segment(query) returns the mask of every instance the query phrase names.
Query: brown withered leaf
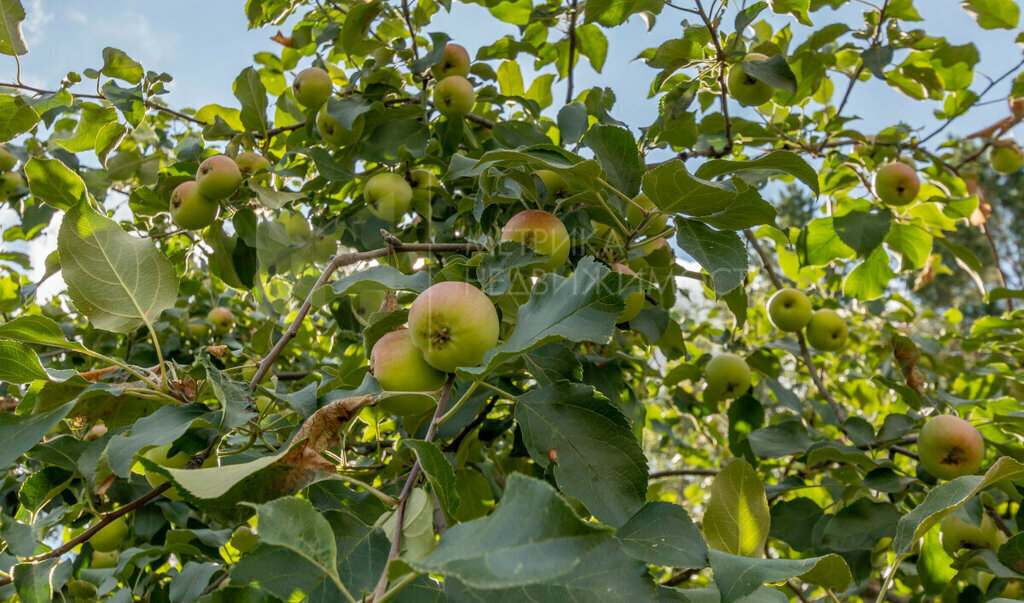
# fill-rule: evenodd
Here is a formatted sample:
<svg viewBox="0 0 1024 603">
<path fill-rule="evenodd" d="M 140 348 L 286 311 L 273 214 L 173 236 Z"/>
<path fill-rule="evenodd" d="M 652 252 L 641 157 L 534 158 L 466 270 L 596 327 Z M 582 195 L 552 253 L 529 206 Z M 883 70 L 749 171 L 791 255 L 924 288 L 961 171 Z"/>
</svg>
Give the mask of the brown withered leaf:
<svg viewBox="0 0 1024 603">
<path fill-rule="evenodd" d="M 105 368 L 92 370 L 78 373 L 82 378 L 93 383 L 97 382 L 105 376 L 119 369 L 116 367 L 107 367 Z"/>
<path fill-rule="evenodd" d="M 342 426 L 354 417 L 364 407 L 374 403 L 375 397 L 370 395 L 364 395 L 337 400 L 322 408 L 306 419 L 293 440 L 304 442 L 296 447 L 280 460 L 281 462 L 305 467 L 322 468 L 329 466 L 333 470 L 333 466 L 318 454 L 339 442 L 338 433 Z"/>
<path fill-rule="evenodd" d="M 219 358 L 227 356 L 230 353 L 227 345 L 211 345 L 206 347 L 207 351 L 212 355 Z"/>
<path fill-rule="evenodd" d="M 379 311 L 383 313 L 386 312 L 393 312 L 399 309 L 396 292 L 392 290 L 388 290 L 385 294 Z"/>
<path fill-rule="evenodd" d="M 292 47 L 292 38 L 284 36 L 279 29 L 276 34 L 269 39 L 286 47 Z"/>
<path fill-rule="evenodd" d="M 191 403 L 195 400 L 197 387 L 197 382 L 193 379 L 185 379 L 187 380 L 175 381 L 170 381 L 169 384 L 170 389 L 180 398 Z"/>
</svg>

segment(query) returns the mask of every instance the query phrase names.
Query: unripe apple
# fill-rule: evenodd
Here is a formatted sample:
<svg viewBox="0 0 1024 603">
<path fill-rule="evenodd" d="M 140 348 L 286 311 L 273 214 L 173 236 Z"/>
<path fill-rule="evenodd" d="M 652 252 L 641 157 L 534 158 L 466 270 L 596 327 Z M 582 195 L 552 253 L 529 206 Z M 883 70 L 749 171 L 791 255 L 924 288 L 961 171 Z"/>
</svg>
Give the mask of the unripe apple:
<svg viewBox="0 0 1024 603">
<path fill-rule="evenodd" d="M 103 552 L 99 551 L 94 551 L 92 555 L 89 568 L 94 569 L 103 569 L 116 568 L 118 563 L 119 553 L 118 551 Z"/>
<path fill-rule="evenodd" d="M 775 327 L 781 331 L 788 332 L 795 332 L 807 326 L 812 316 L 812 305 L 807 295 L 801 291 L 793 288 L 785 288 L 776 292 L 768 301 L 767 308 L 770 320 Z"/>
<path fill-rule="evenodd" d="M 619 315 L 617 322 L 621 323 L 630 321 L 642 310 L 645 300 L 644 292 L 641 289 L 627 294 L 623 311 Z M 620 263 L 614 263 L 611 267 L 615 272 L 636 277 L 638 276 L 632 269 Z"/>
<path fill-rule="evenodd" d="M 304 243 L 310 239 L 312 235 L 312 230 L 308 221 L 302 214 L 293 211 L 281 212 L 278 217 L 277 221 L 284 225 L 287 234 L 289 239 L 300 241 Z"/>
<path fill-rule="evenodd" d="M 385 334 L 374 344 L 370 357 L 370 370 L 385 392 L 436 392 L 445 384 L 446 375 L 429 365 L 414 345 L 409 331 L 404 329 Z M 433 408 L 434 404 L 425 396 L 406 395 L 402 396 L 382 396 L 377 406 L 390 413 L 403 416 L 423 414 Z"/>
<path fill-rule="evenodd" d="M 234 319 L 232 311 L 228 307 L 219 306 L 211 309 L 207 316 L 207 321 L 213 325 L 214 329 L 217 334 L 225 334 L 231 329 L 234 323 Z"/>
<path fill-rule="evenodd" d="M 400 221 L 402 216 L 409 210 L 413 196 L 413 192 L 408 182 L 397 173 L 379 173 L 369 179 L 364 188 L 364 197 L 367 207 L 372 214 L 381 219 L 389 222 L 396 223 Z"/>
<path fill-rule="evenodd" d="M 201 317 L 194 317 L 189 320 L 187 327 L 190 334 L 194 337 L 200 338 L 208 335 L 210 330 L 208 325 Z"/>
<path fill-rule="evenodd" d="M 642 221 L 644 217 L 641 207 L 651 213 L 644 230 L 639 233 L 641 235 L 653 235 L 661 233 L 666 229 L 668 217 L 666 214 L 659 212 L 657 206 L 651 201 L 647 195 L 641 193 L 633 199 L 633 203 L 627 204 L 626 218 L 627 224 L 632 228 L 636 228 Z"/>
<path fill-rule="evenodd" d="M 240 153 L 235 157 L 235 161 L 238 168 L 243 177 L 251 179 L 256 183 L 265 185 L 269 183 L 271 175 L 268 171 L 260 174 L 259 176 L 253 177 L 256 172 L 263 170 L 269 170 L 271 166 L 271 162 L 264 156 L 254 152 L 249 151 L 245 151 Z"/>
<path fill-rule="evenodd" d="M 876 194 L 883 203 L 892 206 L 903 206 L 912 202 L 917 196 L 920 186 L 920 180 L 914 169 L 903 163 L 892 162 L 884 164 L 874 173 L 874 186 Z"/>
<path fill-rule="evenodd" d="M 297 102 L 307 108 L 318 107 L 326 103 L 333 90 L 333 84 L 329 75 L 326 70 L 316 67 L 310 67 L 299 72 L 294 79 L 292 87 L 295 98 Z"/>
<path fill-rule="evenodd" d="M 379 311 L 385 295 L 385 291 L 380 289 L 369 289 L 360 291 L 350 298 L 353 311 L 356 317 L 362 324 L 366 325 L 370 315 Z"/>
<path fill-rule="evenodd" d="M 419 295 L 410 307 L 408 322 L 413 343 L 420 351 L 427 363 L 436 369 L 447 373 L 454 372 L 457 367 L 479 366 L 485 353 L 496 345 L 499 332 L 499 319 L 494 305 L 479 289 L 467 283 L 454 281 L 445 281 L 431 286 Z"/>
<path fill-rule="evenodd" d="M 4 148 L 0 148 L 0 172 L 7 172 L 12 170 L 19 160 L 8 150 Z"/>
<path fill-rule="evenodd" d="M 848 329 L 845 320 L 833 309 L 820 309 L 813 313 L 810 320 L 805 329 L 806 338 L 812 346 L 821 351 L 836 351 L 844 345 L 848 336 Z"/>
<path fill-rule="evenodd" d="M 655 239 L 646 241 L 641 247 L 645 254 L 644 258 L 649 265 L 656 267 L 664 267 L 671 264 L 674 257 L 672 249 L 667 240 L 663 236 Z"/>
<path fill-rule="evenodd" d="M 1018 145 L 1011 141 L 1000 141 L 993 144 L 989 151 L 989 159 L 992 169 L 998 173 L 1003 174 L 1010 174 L 1018 172 L 1024 164 L 1024 153 Z"/>
<path fill-rule="evenodd" d="M 555 216 L 548 212 L 540 210 L 525 210 L 518 213 L 509 220 L 502 229 L 501 241 L 517 241 L 532 249 L 539 254 L 548 256 L 547 261 L 540 266 L 543 270 L 551 272 L 556 271 L 564 265 L 568 257 L 570 249 L 570 241 L 568 231 L 562 222 Z"/>
<path fill-rule="evenodd" d="M 103 552 L 116 551 L 128 537 L 130 530 L 124 516 L 121 516 L 109 523 L 94 534 L 89 541 L 95 550 Z"/>
<path fill-rule="evenodd" d="M 770 100 L 774 92 L 772 86 L 753 77 L 744 72 L 741 63 L 736 63 L 729 68 L 728 79 L 728 87 L 730 95 L 743 106 L 758 106 Z M 748 62 L 769 60 L 766 55 L 758 53 L 749 53 L 743 60 Z"/>
<path fill-rule="evenodd" d="M 457 44 L 447 44 L 444 51 L 441 61 L 432 68 L 432 72 L 436 80 L 442 80 L 450 76 L 460 76 L 464 77 L 468 75 L 470 70 L 470 58 L 468 53 L 465 48 Z"/>
<path fill-rule="evenodd" d="M 144 455 L 147 459 L 162 467 L 177 469 L 181 469 L 185 467 L 190 460 L 190 456 L 181 451 L 176 452 L 173 456 L 167 456 L 173 444 L 167 444 L 153 447 L 146 451 Z M 162 475 L 151 471 L 146 471 L 145 477 L 150 486 L 155 488 L 169 480 Z M 162 494 L 171 500 L 181 500 L 181 496 L 173 486 Z"/>
<path fill-rule="evenodd" d="M 460 118 L 469 113 L 475 103 L 475 94 L 471 83 L 463 76 L 453 75 L 442 80 L 436 84 L 433 97 L 434 105 L 442 115 L 454 118 Z"/>
<path fill-rule="evenodd" d="M 938 478 L 947 480 L 962 476 L 975 474 L 980 467 L 984 456 L 984 443 L 981 433 L 967 421 L 952 415 L 938 415 L 928 420 L 922 428 L 918 440 L 918 450 L 921 464 L 927 472 Z"/>
<path fill-rule="evenodd" d="M 20 189 L 26 186 L 25 180 L 21 174 L 17 172 L 5 172 L 0 175 L 0 200 L 5 200 L 9 199 Z"/>
<path fill-rule="evenodd" d="M 182 229 L 195 230 L 204 228 L 215 220 L 219 211 L 219 203 L 206 197 L 200 192 L 196 181 L 187 181 L 178 185 L 172 193 L 170 201 L 170 212 L 173 222 Z"/>
<path fill-rule="evenodd" d="M 233 159 L 225 155 L 216 155 L 208 158 L 201 163 L 197 171 L 196 180 L 200 194 L 208 198 L 216 200 L 229 197 L 237 190 L 242 181 L 242 174 L 238 166 Z"/>
<path fill-rule="evenodd" d="M 704 371 L 705 386 L 705 395 L 708 400 L 714 401 L 738 397 L 747 391 L 751 384 L 751 371 L 743 358 L 735 354 L 729 353 L 722 353 L 712 358 L 707 364 Z"/>
<path fill-rule="evenodd" d="M 940 536 L 943 547 L 950 556 L 954 555 L 961 549 L 996 549 L 1007 539 L 988 514 L 984 514 L 980 526 L 976 526 L 962 520 L 951 513 L 942 519 L 940 526 Z"/>
<path fill-rule="evenodd" d="M 353 123 L 351 129 L 347 129 L 340 124 L 327 110 L 329 104 L 324 104 L 318 112 L 316 120 L 317 127 L 322 138 L 333 145 L 338 147 L 342 147 L 354 144 L 358 141 L 363 131 L 364 123 L 362 116 L 357 117 Z"/>
<path fill-rule="evenodd" d="M 556 199 L 568 196 L 569 190 L 568 184 L 562 176 L 551 170 L 545 169 L 535 170 L 534 174 L 542 181 L 547 192 L 547 199 Z"/>
<path fill-rule="evenodd" d="M 86 434 L 84 439 L 87 441 L 94 441 L 105 435 L 108 431 L 108 428 L 102 423 L 98 423 L 90 428 L 89 432 Z"/>
<path fill-rule="evenodd" d="M 414 201 L 421 202 L 431 202 L 436 190 L 442 189 L 440 181 L 434 173 L 425 169 L 413 169 L 407 175 L 407 180 L 411 186 Z"/>
<path fill-rule="evenodd" d="M 258 536 L 249 526 L 244 525 L 237 528 L 232 534 L 230 541 L 231 546 L 241 553 L 246 553 L 254 549 L 258 543 Z"/>
</svg>

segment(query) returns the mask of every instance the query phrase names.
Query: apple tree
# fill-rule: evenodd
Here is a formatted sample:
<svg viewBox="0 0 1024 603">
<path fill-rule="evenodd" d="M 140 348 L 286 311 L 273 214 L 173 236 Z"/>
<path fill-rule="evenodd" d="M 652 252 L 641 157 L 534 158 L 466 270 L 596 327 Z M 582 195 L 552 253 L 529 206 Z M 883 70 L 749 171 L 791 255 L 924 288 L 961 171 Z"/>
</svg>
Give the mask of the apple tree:
<svg viewBox="0 0 1024 603">
<path fill-rule="evenodd" d="M 0 46 L 9 76 L 0 85 L 0 250 L 0 597 L 5 600 L 288 601 L 892 601 L 1012 599 L 1024 592 L 1024 447 L 1021 236 L 1021 151 L 1010 135 L 1024 115 L 1024 61 L 1013 45 L 1002 49 L 1003 72 L 982 74 L 979 49 L 924 31 L 914 0 L 729 2 L 708 0 L 249 0 L 239 4 L 254 29 L 294 22 L 229 83 L 237 103 L 173 108 L 164 100 L 175 81 L 111 47 L 46 89 L 23 84 L 19 56 L 26 54 L 21 0 L 0 0 Z M 658 115 L 640 124 L 620 102 L 620 75 L 604 68 L 624 29 L 641 23 L 649 32 L 633 69 L 645 76 Z M 1019 9 L 1012 0 L 967 0 L 948 17 L 983 32 L 1018 29 Z M 915 109 L 915 121 L 866 131 L 854 100 L 865 89 Z M 476 27 L 513 32 L 469 51 L 437 21 L 470 10 Z M 967 115 L 985 115 L 989 128 L 964 136 Z"/>
</svg>

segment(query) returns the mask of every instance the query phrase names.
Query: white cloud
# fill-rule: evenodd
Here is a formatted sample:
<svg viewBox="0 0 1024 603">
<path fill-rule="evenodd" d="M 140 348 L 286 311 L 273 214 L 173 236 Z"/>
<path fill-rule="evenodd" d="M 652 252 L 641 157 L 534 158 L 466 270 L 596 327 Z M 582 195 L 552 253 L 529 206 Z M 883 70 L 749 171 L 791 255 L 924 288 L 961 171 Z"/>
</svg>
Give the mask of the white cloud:
<svg viewBox="0 0 1024 603">
<path fill-rule="evenodd" d="M 47 26 L 54 20 L 54 13 L 43 10 L 42 0 L 28 0 L 26 10 L 26 18 L 22 25 L 27 36 L 30 49 L 34 44 L 38 44 L 45 39 Z"/>
</svg>

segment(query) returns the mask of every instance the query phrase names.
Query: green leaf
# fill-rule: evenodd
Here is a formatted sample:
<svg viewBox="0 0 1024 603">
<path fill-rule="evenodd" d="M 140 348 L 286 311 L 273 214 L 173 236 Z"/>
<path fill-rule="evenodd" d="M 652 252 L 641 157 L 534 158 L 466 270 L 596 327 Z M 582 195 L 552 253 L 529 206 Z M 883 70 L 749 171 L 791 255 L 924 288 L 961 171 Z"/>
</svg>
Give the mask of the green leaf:
<svg viewBox="0 0 1024 603">
<path fill-rule="evenodd" d="M 30 130 L 39 122 L 40 118 L 37 112 L 20 96 L 14 96 L 0 95 L 0 142 L 6 142 L 21 134 Z"/>
<path fill-rule="evenodd" d="M 112 437 L 107 443 L 106 454 L 110 470 L 122 477 L 128 477 L 136 454 L 145 447 L 169 444 L 182 436 L 194 421 L 212 414 L 209 408 L 202 404 L 194 403 L 189 405 L 177 406 L 173 405 L 163 406 L 151 414 L 138 420 L 133 426 L 129 435 L 122 434 Z"/>
<path fill-rule="evenodd" d="M 843 591 L 851 584 L 852 578 L 850 570 L 843 558 L 835 554 L 802 559 L 754 559 L 744 556 L 738 556 L 715 550 L 709 552 L 711 566 L 720 594 L 722 603 L 730 603 L 740 600 L 754 592 L 763 584 L 784 581 L 796 577 L 807 583 L 821 586 L 837 591 Z"/>
<path fill-rule="evenodd" d="M 117 111 L 114 107 L 85 102 L 80 102 L 79 106 L 80 110 L 79 121 L 74 131 L 65 137 L 63 132 L 60 136 L 54 135 L 50 140 L 66 150 L 75 153 L 95 149 L 98 135 L 108 124 L 117 122 Z"/>
<path fill-rule="evenodd" d="M 859 254 L 866 254 L 880 245 L 889 232 L 892 222 L 892 215 L 887 211 L 866 212 L 862 211 L 851 211 L 846 215 L 833 217 L 833 225 L 840 239 L 852 248 Z"/>
<path fill-rule="evenodd" d="M 763 459 L 770 459 L 805 453 L 812 443 L 806 429 L 800 421 L 790 420 L 767 426 L 753 431 L 748 437 L 751 448 L 757 457 Z"/>
<path fill-rule="evenodd" d="M 954 559 L 943 549 L 939 535 L 939 526 L 935 525 L 926 533 L 922 541 L 916 565 L 918 575 L 927 594 L 936 595 L 941 595 L 947 588 L 958 572 L 952 567 Z"/>
<path fill-rule="evenodd" d="M 533 460 L 543 468 L 553 463 L 555 480 L 564 492 L 580 500 L 597 519 L 612 526 L 621 526 L 642 507 L 646 499 L 647 483 L 647 461 L 626 417 L 588 385 L 560 381 L 544 387 L 534 389 L 521 396 L 515 410 L 515 416 L 522 430 L 523 441 Z"/>
<path fill-rule="evenodd" d="M 855 252 L 840 239 L 833 225 L 833 217 L 813 219 L 801 230 L 797 242 L 797 249 L 802 265 L 822 266 L 830 263 L 833 259 L 853 257 Z"/>
<path fill-rule="evenodd" d="M 87 198 L 85 183 L 79 175 L 58 159 L 41 159 L 33 157 L 25 164 L 25 171 L 28 181 L 29 189 L 33 196 L 54 207 L 66 211 Z"/>
<path fill-rule="evenodd" d="M 681 249 L 692 257 L 711 276 L 713 289 L 719 295 L 729 292 L 741 284 L 749 269 L 747 250 L 741 239 L 735 232 L 714 230 L 705 224 L 694 220 L 676 219 L 676 242 Z"/>
<path fill-rule="evenodd" d="M 676 213 L 699 217 L 712 216 L 725 210 L 732 204 L 737 193 L 734 185 L 729 182 L 713 182 L 690 175 L 683 162 L 676 159 L 660 165 L 644 174 L 642 186 L 642 190 L 660 210 L 666 213 Z"/>
<path fill-rule="evenodd" d="M 811 26 L 813 24 L 808 15 L 810 4 L 810 0 L 772 0 L 769 4 L 775 14 L 792 14 L 803 25 Z"/>
<path fill-rule="evenodd" d="M 844 295 L 866 301 L 877 299 L 885 294 L 888 284 L 896 275 L 889 266 L 889 256 L 883 247 L 877 247 L 866 259 L 855 267 L 846 277 L 843 282 L 843 291 Z"/>
<path fill-rule="evenodd" d="M 754 61 L 742 61 L 741 66 L 744 73 L 773 87 L 795 93 L 797 89 L 797 78 L 787 63 L 785 57 L 780 54 L 772 55 L 768 60 Z"/>
<path fill-rule="evenodd" d="M 709 180 L 725 174 L 731 174 L 744 171 L 779 171 L 793 176 L 809 187 L 817 196 L 820 192 L 817 172 L 805 160 L 795 153 L 787 151 L 775 151 L 757 159 L 748 161 L 736 161 L 721 159 L 712 159 L 702 164 L 695 173 L 697 177 Z"/>
<path fill-rule="evenodd" d="M 513 278 L 523 278 L 523 274 L 516 269 L 548 261 L 547 257 L 539 254 L 521 243 L 513 241 L 504 241 L 492 249 L 482 257 L 476 271 L 476 275 L 482 291 L 489 296 L 495 296 L 504 294 L 510 289 L 513 283 Z"/>
<path fill-rule="evenodd" d="M 209 583 L 210 579 L 220 568 L 219 564 L 209 562 L 201 563 L 193 561 L 188 561 L 171 581 L 169 587 L 169 598 L 172 603 L 185 603 L 198 600 Z"/>
<path fill-rule="evenodd" d="M 266 109 L 268 105 L 267 92 L 257 71 L 251 67 L 245 67 L 233 82 L 233 89 L 234 94 L 241 104 L 240 118 L 243 125 L 247 130 L 265 135 L 268 128 Z"/>
<path fill-rule="evenodd" d="M 703 530 L 709 546 L 719 551 L 749 557 L 761 555 L 769 533 L 770 517 L 763 482 L 754 469 L 744 459 L 733 459 L 727 463 L 714 479 L 703 520 Z"/>
<path fill-rule="evenodd" d="M 0 340 L 0 382 L 8 382 L 14 384 L 20 384 L 29 383 L 36 380 L 49 380 L 49 375 L 41 365 L 39 359 L 33 350 L 19 342 L 7 340 Z"/>
<path fill-rule="evenodd" d="M 632 603 L 656 600 L 655 586 L 649 575 L 647 565 L 626 555 L 614 540 L 609 540 L 591 550 L 571 571 L 560 576 L 543 582 L 514 588 L 485 590 L 471 588 L 454 577 L 447 577 L 444 582 L 445 592 L 450 600 L 456 603 L 470 602 L 487 603 L 498 601 L 505 603 L 530 603 L 554 601 L 565 601 L 613 603 Z"/>
<path fill-rule="evenodd" d="M 614 331 L 614 325 L 624 304 L 617 284 L 621 286 L 620 276 L 590 257 L 579 261 L 571 277 L 567 278 L 550 273 L 543 275 L 535 285 L 529 300 L 520 307 L 515 329 L 505 342 L 485 354 L 482 366 L 458 370 L 475 375 L 483 375 L 507 360 L 552 341 L 562 339 L 575 342 L 584 341 L 603 343 L 609 340 Z"/>
<path fill-rule="evenodd" d="M 10 412 L 0 413 L 0 442 L 5 443 L 0 448 L 0 466 L 9 467 L 24 453 L 34 446 L 56 425 L 70 412 L 76 401 L 71 401 L 48 412 L 40 414 L 16 415 Z"/>
<path fill-rule="evenodd" d="M 413 439 L 403 439 L 402 443 L 412 448 L 416 455 L 421 467 L 431 486 L 449 523 L 455 523 L 454 517 L 459 504 L 459 499 L 456 490 L 456 481 L 454 469 L 437 445 L 431 442 Z"/>
<path fill-rule="evenodd" d="M 486 517 L 454 526 L 442 536 L 435 551 L 425 559 L 411 564 L 416 570 L 450 576 L 474 588 L 493 589 L 528 585 L 553 579 L 571 573 L 589 551 L 612 536 L 611 530 L 580 520 L 550 485 L 514 472 L 508 477 L 504 494 L 495 511 Z"/>
<path fill-rule="evenodd" d="M 886 502 L 877 502 L 864 498 L 860 498 L 838 511 L 824 523 L 820 533 L 821 545 L 831 551 L 846 551 L 869 550 L 884 538 L 891 538 L 902 515 L 894 505 Z"/>
<path fill-rule="evenodd" d="M 609 42 L 600 27 L 591 23 L 587 23 L 576 28 L 576 31 L 579 53 L 588 58 L 594 70 L 599 73 L 601 72 L 607 56 Z"/>
<path fill-rule="evenodd" d="M 101 215 L 84 202 L 72 207 L 63 218 L 58 236 L 58 248 L 61 260 L 62 274 L 76 308 L 86 316 L 94 327 L 118 333 L 129 333 L 144 324 L 154 322 L 164 310 L 173 306 L 177 298 L 178 280 L 174 268 L 165 256 L 157 250 L 152 240 L 134 237 L 123 231 L 117 223 Z"/>
<path fill-rule="evenodd" d="M 596 22 L 605 27 L 613 27 L 624 23 L 631 15 L 645 11 L 649 11 L 655 14 L 659 13 L 664 3 L 660 0 L 588 0 L 584 7 L 584 23 Z"/>
<path fill-rule="evenodd" d="M 1019 8 L 1015 0 L 964 0 L 961 4 L 965 10 L 977 20 L 979 26 L 985 29 L 1014 29 L 1019 23 Z"/>
<path fill-rule="evenodd" d="M 334 282 L 332 288 L 337 295 L 347 295 L 366 290 L 380 290 L 409 291 L 420 293 L 431 285 L 432 281 L 428 273 L 420 271 L 407 275 L 388 265 L 379 265 L 347 276 Z"/>
<path fill-rule="evenodd" d="M 925 266 L 933 247 L 933 235 L 923 229 L 911 224 L 897 224 L 892 224 L 890 231 L 885 237 L 885 241 L 893 251 L 902 257 L 901 269 L 906 270 L 920 269 Z"/>
<path fill-rule="evenodd" d="M 338 601 L 352 598 L 343 596 L 347 591 L 340 580 L 337 566 L 338 552 L 334 534 L 329 523 L 307 500 L 294 497 L 287 497 L 256 506 L 260 543 L 253 553 L 242 558 L 232 570 L 232 580 L 240 583 L 259 582 L 261 586 L 280 597 L 287 599 L 295 590 L 300 590 L 310 601 Z"/>
<path fill-rule="evenodd" d="M 183 490 L 197 499 L 217 499 L 230 491 L 233 487 L 249 477 L 271 466 L 288 453 L 290 447 L 282 447 L 277 454 L 261 457 L 248 462 L 217 467 L 193 469 L 168 469 L 164 472 L 172 479 L 179 491 Z"/>
<path fill-rule="evenodd" d="M 620 542 L 623 550 L 631 556 L 649 564 L 684 569 L 700 569 L 708 566 L 708 547 L 699 530 L 683 507 L 663 501 L 652 501 L 643 506 L 628 522 L 618 529 L 616 537 Z"/>
<path fill-rule="evenodd" d="M 595 157 L 607 173 L 607 181 L 621 192 L 630 197 L 636 196 L 639 192 L 644 169 L 634 137 L 627 129 L 609 125 L 594 125 L 583 138 L 583 143 L 594 151 Z"/>
<path fill-rule="evenodd" d="M 205 367 L 207 378 L 206 383 L 210 386 L 223 411 L 222 420 L 220 424 L 221 429 L 226 430 L 241 426 L 256 416 L 253 394 L 245 383 L 231 380 L 228 375 L 213 366 L 208 357 L 203 357 L 201 364 Z"/>
<path fill-rule="evenodd" d="M 983 476 L 962 476 L 932 488 L 922 503 L 901 518 L 898 524 L 892 546 L 897 555 L 903 556 L 909 553 L 916 542 L 945 516 L 961 506 L 980 491 L 1001 480 L 1008 480 L 1024 484 L 1024 465 L 1008 457 L 1004 456 L 999 458 Z"/>
<path fill-rule="evenodd" d="M 28 48 L 22 33 L 22 24 L 26 15 L 20 0 L 0 0 L 0 54 L 13 56 L 18 55 L 24 55 L 28 53 Z"/>
<path fill-rule="evenodd" d="M 559 111 L 557 117 L 557 122 L 562 142 L 575 144 L 586 131 L 587 127 L 587 116 L 585 104 L 578 102 L 573 102 L 562 107 Z"/>
<path fill-rule="evenodd" d="M 522 75 L 518 63 L 514 61 L 506 60 L 501 63 L 497 70 L 497 79 L 501 94 L 507 96 L 525 96 L 525 90 Z"/>
<path fill-rule="evenodd" d="M 50 582 L 51 574 L 60 559 L 49 559 L 38 563 L 21 563 L 14 565 L 11 573 L 18 598 L 22 603 L 49 603 L 53 595 Z"/>
<path fill-rule="evenodd" d="M 140 84 L 144 73 L 141 65 L 136 61 L 132 59 L 124 52 L 118 49 L 110 47 L 105 47 L 102 52 L 104 63 L 101 72 L 109 77 L 127 81 L 132 84 Z"/>
</svg>

